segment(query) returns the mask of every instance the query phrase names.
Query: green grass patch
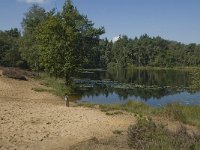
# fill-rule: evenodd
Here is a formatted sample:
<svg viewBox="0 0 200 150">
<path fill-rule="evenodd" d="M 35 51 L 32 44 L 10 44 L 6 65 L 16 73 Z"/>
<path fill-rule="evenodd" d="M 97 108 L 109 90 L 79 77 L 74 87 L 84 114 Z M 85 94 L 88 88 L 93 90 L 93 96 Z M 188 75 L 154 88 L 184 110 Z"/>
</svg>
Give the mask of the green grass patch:
<svg viewBox="0 0 200 150">
<path fill-rule="evenodd" d="M 72 87 L 68 86 L 65 85 L 64 79 L 59 78 L 51 77 L 47 74 L 46 73 L 42 73 L 40 76 L 40 80 L 42 85 L 44 85 L 48 87 L 51 87 L 52 90 L 48 91 L 58 96 L 62 96 L 63 97 L 66 93 L 69 94 L 72 92 Z"/>
<path fill-rule="evenodd" d="M 200 69 L 199 67 L 180 67 L 182 66 L 178 67 L 159 67 L 145 66 L 139 66 L 141 67 L 133 66 L 128 66 L 128 69 L 133 69 L 148 70 L 169 70 L 184 71 L 195 71 L 193 70 L 199 71 Z"/>
<path fill-rule="evenodd" d="M 135 115 L 138 119 L 138 123 L 135 125 L 131 125 L 128 130 L 128 143 L 130 147 L 140 150 L 146 149 L 147 150 L 159 150 L 161 149 L 166 150 L 171 149 L 194 150 L 200 150 L 200 136 L 198 133 L 188 134 L 186 127 L 182 126 L 174 133 L 170 132 L 165 126 L 159 123 L 155 123 L 151 117 L 157 116 L 171 120 L 178 121 L 183 122 L 181 123 L 193 125 L 200 128 L 200 106 L 184 106 L 177 104 L 170 104 L 164 107 L 157 108 L 149 106 L 143 103 L 130 101 L 125 104 L 103 105 L 99 105 L 99 109 L 100 109 L 104 112 L 109 115 L 114 115 L 114 111 L 115 112 L 125 111 L 136 114 Z M 89 107 L 93 107 L 96 105 L 88 103 L 85 103 L 81 106 Z M 118 135 L 122 134 L 122 131 L 118 130 L 114 130 L 112 134 L 118 134 Z"/>
<path fill-rule="evenodd" d="M 78 106 L 86 107 L 93 108 L 95 107 L 95 104 L 90 103 L 86 102 L 84 103 L 79 103 Z"/>
<path fill-rule="evenodd" d="M 99 105 L 100 110 L 108 115 L 114 115 L 114 112 L 117 111 L 124 111 L 132 113 L 134 113 L 136 117 L 141 118 L 145 117 L 143 116 L 150 117 L 157 116 L 169 119 L 175 121 L 179 121 L 185 124 L 187 124 L 195 126 L 199 128 L 200 128 L 200 107 L 198 106 L 184 106 L 177 104 L 170 104 L 164 107 L 157 108 L 149 106 L 143 103 L 139 102 L 129 101 L 128 103 L 122 104 Z M 81 105 L 87 107 L 93 107 L 96 105 L 88 103 L 83 103 L 79 105 Z"/>
<path fill-rule="evenodd" d="M 139 102 L 136 102 L 130 101 L 124 104 L 103 105 L 100 105 L 100 107 L 103 112 L 107 112 L 116 110 L 120 110 L 128 112 L 135 113 L 141 115 L 145 115 L 154 114 L 156 110 L 156 109 L 153 108 L 143 103 Z"/>
<path fill-rule="evenodd" d="M 174 120 L 177 120 L 186 124 L 188 124 L 196 126 L 200 128 L 200 107 L 198 106 L 184 106 L 177 104 L 172 104 L 168 105 L 166 107 L 160 108 L 160 111 L 159 109 L 160 114 L 158 115 L 164 116 L 170 118 Z"/>
<path fill-rule="evenodd" d="M 50 93 L 54 91 L 51 89 L 39 88 L 32 88 L 33 91 L 40 92 L 50 92 Z"/>
</svg>

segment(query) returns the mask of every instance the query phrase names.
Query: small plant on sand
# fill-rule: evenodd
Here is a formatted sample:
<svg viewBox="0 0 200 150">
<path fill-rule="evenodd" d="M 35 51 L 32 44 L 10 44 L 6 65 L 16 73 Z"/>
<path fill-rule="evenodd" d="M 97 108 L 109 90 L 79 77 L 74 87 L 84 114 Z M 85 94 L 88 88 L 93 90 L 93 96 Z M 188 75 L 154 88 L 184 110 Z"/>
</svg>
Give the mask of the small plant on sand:
<svg viewBox="0 0 200 150">
<path fill-rule="evenodd" d="M 106 115 L 120 115 L 124 113 L 121 111 L 114 111 L 112 112 L 106 112 Z"/>
<path fill-rule="evenodd" d="M 115 130 L 114 129 L 113 134 L 117 134 L 120 135 L 124 132 L 121 130 Z"/>
<path fill-rule="evenodd" d="M 87 102 L 83 103 L 79 103 L 78 106 L 86 107 L 93 108 L 95 107 L 95 105 Z"/>
<path fill-rule="evenodd" d="M 32 88 L 33 91 L 40 92 L 53 92 L 53 90 L 51 89 L 42 88 L 36 87 L 38 88 Z"/>
</svg>

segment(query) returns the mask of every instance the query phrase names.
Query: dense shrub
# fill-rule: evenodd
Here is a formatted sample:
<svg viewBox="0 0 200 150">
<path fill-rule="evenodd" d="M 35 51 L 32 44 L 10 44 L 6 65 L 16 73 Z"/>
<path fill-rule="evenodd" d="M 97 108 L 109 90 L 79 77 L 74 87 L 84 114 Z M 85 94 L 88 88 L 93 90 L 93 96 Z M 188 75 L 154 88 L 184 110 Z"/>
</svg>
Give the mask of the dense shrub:
<svg viewBox="0 0 200 150">
<path fill-rule="evenodd" d="M 3 75 L 8 77 L 11 78 L 22 80 L 27 80 L 27 77 L 34 78 L 38 77 L 39 76 L 35 73 L 30 71 L 24 70 L 18 68 L 14 68 L 10 67 L 11 68 L 0 67 L 0 70 L 4 71 L 2 73 Z"/>
<path fill-rule="evenodd" d="M 162 149 L 166 150 L 171 149 L 179 149 L 186 150 L 190 149 L 194 150 L 200 148 L 200 137 L 194 134 L 195 135 L 189 135 L 187 132 L 186 128 L 182 126 L 176 133 L 172 133 L 167 130 L 163 125 L 154 123 L 154 122 L 150 120 L 140 119 L 136 125 L 133 125 L 129 127 L 128 132 L 128 142 L 130 147 L 140 150 L 144 150 L 149 149 L 151 150 Z"/>
<path fill-rule="evenodd" d="M 167 118 L 172 119 L 170 120 L 181 121 L 183 123 L 187 123 L 187 117 L 184 115 L 183 110 L 184 109 L 177 109 L 182 106 L 179 105 L 177 104 L 170 104 L 168 105 L 162 109 L 162 112 L 160 113 L 161 115 L 166 117 Z"/>
<path fill-rule="evenodd" d="M 24 76 L 21 70 L 13 68 L 6 68 L 5 70 L 4 68 L 2 74 L 7 77 L 10 78 L 21 80 L 25 80 L 26 82 L 27 78 L 25 75 Z"/>
<path fill-rule="evenodd" d="M 199 128 L 200 128 L 200 107 L 198 106 L 185 106 L 178 104 L 170 104 L 164 107 L 160 108 L 160 111 L 157 111 L 157 115 L 161 116 L 159 117 L 164 117 L 170 119 L 170 120 L 179 121 L 185 124 L 188 124 L 196 126 Z"/>
</svg>

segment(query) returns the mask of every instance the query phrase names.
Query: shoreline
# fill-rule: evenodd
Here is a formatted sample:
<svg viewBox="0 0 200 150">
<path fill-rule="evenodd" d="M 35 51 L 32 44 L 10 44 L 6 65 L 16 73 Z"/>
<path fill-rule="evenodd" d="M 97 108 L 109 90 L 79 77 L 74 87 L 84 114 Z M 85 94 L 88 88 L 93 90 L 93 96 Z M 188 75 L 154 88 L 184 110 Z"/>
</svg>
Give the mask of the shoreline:
<svg viewBox="0 0 200 150">
<path fill-rule="evenodd" d="M 80 107 L 65 107 L 64 100 L 61 98 L 52 94 L 47 91 L 42 91 L 38 92 L 33 90 L 33 88 L 49 89 L 50 88 L 43 85 L 37 80 L 29 78 L 29 81 L 21 81 L 5 77 L 1 75 L 0 78 L 0 102 L 1 106 L 0 113 L 0 128 L 2 129 L 0 133 L 0 149 L 19 149 L 24 150 L 28 149 L 32 150 L 36 149 L 47 150 L 60 149 L 58 148 L 69 149 L 70 146 L 97 136 L 98 139 L 102 139 L 113 136 L 113 131 L 118 130 L 127 131 L 129 124 L 136 124 L 136 118 L 132 115 L 125 114 L 117 116 L 109 116 L 99 110 L 95 109 Z M 1 70 L 0 74 L 2 74 Z"/>
<path fill-rule="evenodd" d="M 104 148 L 114 150 L 124 146 L 121 150 L 127 150 L 131 149 L 127 144 L 127 132 L 130 125 L 136 125 L 139 119 L 146 119 L 148 120 L 152 118 L 154 122 L 164 124 L 170 132 L 175 133 L 180 127 L 184 126 L 191 135 L 195 134 L 200 132 L 199 124 L 200 118 L 198 121 L 200 107 L 196 109 L 189 109 L 185 107 L 176 106 L 165 108 L 164 111 L 160 110 L 156 110 L 150 107 L 140 103 L 129 103 L 122 105 L 95 105 L 87 104 L 88 106 L 73 105 L 75 103 L 70 103 L 70 107 L 65 107 L 64 101 L 62 97 L 57 95 L 53 88 L 45 84 L 40 80 L 31 78 L 27 81 L 21 81 L 5 77 L 0 74 L 0 101 L 1 105 L 0 114 L 1 117 L 0 124 L 1 129 L 4 129 L 0 132 L 1 138 L 0 149 L 19 149 L 24 150 L 28 149 L 32 150 L 39 149 L 43 150 L 66 149 L 71 149 L 82 148 L 86 150 L 90 147 L 94 147 L 98 149 Z M 46 81 L 52 83 L 50 79 Z M 184 117 L 186 113 L 188 116 Z"/>
</svg>

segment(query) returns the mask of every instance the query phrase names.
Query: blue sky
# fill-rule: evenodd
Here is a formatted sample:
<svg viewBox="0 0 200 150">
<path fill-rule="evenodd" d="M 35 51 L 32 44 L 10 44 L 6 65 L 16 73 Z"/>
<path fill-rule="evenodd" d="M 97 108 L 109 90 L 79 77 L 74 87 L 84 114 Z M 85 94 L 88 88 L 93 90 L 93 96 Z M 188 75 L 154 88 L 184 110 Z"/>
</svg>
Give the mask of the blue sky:
<svg viewBox="0 0 200 150">
<path fill-rule="evenodd" d="M 106 34 L 101 37 L 107 37 L 111 39 L 121 34 L 129 35 L 127 36 L 134 38 L 135 36 L 139 36 L 146 33 L 151 36 L 156 36 L 158 35 L 166 39 L 174 40 L 185 43 L 196 43 L 200 44 L 200 0 L 73 0 L 74 5 L 77 6 L 78 10 L 83 14 L 87 15 L 89 19 L 93 21 L 96 27 L 104 26 L 106 30 Z M 46 0 L 46 2 L 42 2 L 43 0 L 0 0 L 0 30 L 6 30 L 12 27 L 16 27 L 21 29 L 21 22 L 24 14 L 32 4 L 32 2 L 36 1 L 43 7 L 48 10 L 49 10 L 55 7 L 60 10 L 65 0 Z"/>
</svg>

